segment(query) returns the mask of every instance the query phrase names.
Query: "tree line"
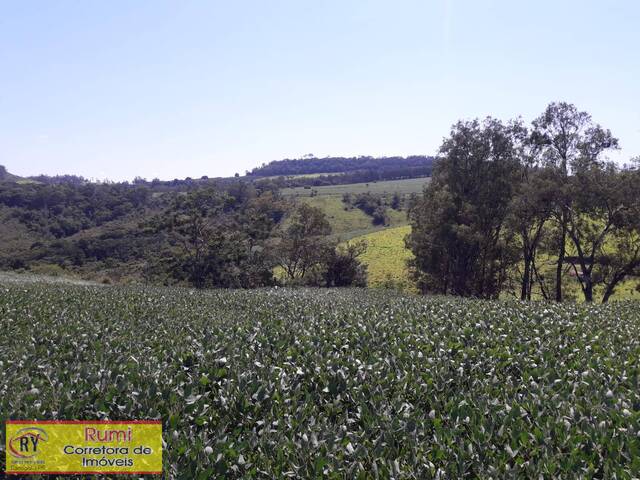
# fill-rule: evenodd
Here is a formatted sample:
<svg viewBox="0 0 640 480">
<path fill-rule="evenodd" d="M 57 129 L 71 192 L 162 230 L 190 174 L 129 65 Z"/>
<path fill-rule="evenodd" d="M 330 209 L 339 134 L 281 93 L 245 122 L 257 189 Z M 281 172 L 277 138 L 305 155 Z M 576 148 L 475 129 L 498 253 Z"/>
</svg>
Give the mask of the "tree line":
<svg viewBox="0 0 640 480">
<path fill-rule="evenodd" d="M 428 166 L 416 167 L 403 167 L 380 169 L 372 169 L 360 170 L 337 174 L 328 174 L 316 176 L 281 176 L 273 178 L 264 178 L 255 180 L 255 184 L 266 185 L 271 185 L 275 188 L 293 188 L 300 187 L 307 188 L 336 185 L 342 185 L 373 182 L 427 177 L 431 175 L 433 165 L 429 164 Z"/>
<path fill-rule="evenodd" d="M 608 301 L 623 281 L 640 275 L 640 171 L 636 165 L 621 167 L 608 160 L 607 153 L 618 148 L 618 141 L 609 130 L 594 122 L 590 115 L 567 103 L 551 103 L 542 114 L 529 125 L 518 119 L 504 123 L 493 118 L 457 122 L 442 144 L 430 184 L 425 187 L 424 194 L 411 210 L 412 232 L 405 241 L 416 257 L 411 262 L 412 275 L 423 292 L 494 298 L 506 291 L 515 292 L 523 301 L 535 298 L 563 301 L 568 280 L 576 281 L 586 302 L 592 302 L 598 289 L 603 302 Z"/>
<path fill-rule="evenodd" d="M 325 173 L 342 173 L 360 171 L 369 171 L 381 174 L 387 171 L 392 171 L 418 169 L 423 169 L 423 175 L 429 175 L 433 161 L 433 157 L 418 155 L 405 157 L 373 157 L 369 156 L 349 157 L 330 157 L 320 158 L 309 156 L 299 159 L 291 159 L 277 160 L 253 169 L 247 172 L 247 176 L 284 176 Z"/>
</svg>

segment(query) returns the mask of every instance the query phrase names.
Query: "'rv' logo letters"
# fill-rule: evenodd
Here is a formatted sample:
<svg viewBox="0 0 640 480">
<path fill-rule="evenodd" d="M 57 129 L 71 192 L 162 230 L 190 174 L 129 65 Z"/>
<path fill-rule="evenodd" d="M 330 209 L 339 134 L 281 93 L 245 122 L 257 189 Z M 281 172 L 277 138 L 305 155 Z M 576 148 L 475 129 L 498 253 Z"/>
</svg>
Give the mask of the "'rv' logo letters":
<svg viewBox="0 0 640 480">
<path fill-rule="evenodd" d="M 30 458 L 37 455 L 42 444 L 48 440 L 48 437 L 46 433 L 43 429 L 35 427 L 29 427 L 18 430 L 16 433 L 9 441 L 9 450 L 11 455 L 17 458 Z"/>
</svg>

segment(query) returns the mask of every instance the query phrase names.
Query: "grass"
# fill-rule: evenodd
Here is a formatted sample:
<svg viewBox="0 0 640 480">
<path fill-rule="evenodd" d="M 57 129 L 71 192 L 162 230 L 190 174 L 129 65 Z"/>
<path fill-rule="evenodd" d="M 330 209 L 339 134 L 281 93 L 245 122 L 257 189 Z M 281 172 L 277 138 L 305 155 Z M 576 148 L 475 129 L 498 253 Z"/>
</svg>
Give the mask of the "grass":
<svg viewBox="0 0 640 480">
<path fill-rule="evenodd" d="M 392 287 L 410 291 L 414 290 L 409 281 L 408 271 L 406 262 L 412 256 L 409 250 L 405 247 L 404 238 L 410 231 L 411 227 L 407 225 L 388 229 L 353 238 L 356 240 L 364 240 L 367 244 L 367 248 L 361 259 L 368 268 L 368 287 Z"/>
<path fill-rule="evenodd" d="M 314 187 L 308 189 L 303 187 L 289 188 L 282 189 L 282 194 L 286 196 L 292 196 L 307 197 L 312 195 L 312 190 L 317 196 L 334 195 L 342 196 L 345 192 L 354 194 L 367 192 L 379 194 L 400 192 L 399 193 L 407 195 L 413 193 L 419 194 L 422 193 L 424 186 L 431 178 L 413 178 L 411 179 L 397 180 L 363 183 Z"/>
<path fill-rule="evenodd" d="M 372 228 L 372 218 L 357 208 L 346 210 L 341 196 L 319 196 L 317 197 L 309 197 L 301 198 L 300 201 L 321 209 L 326 215 L 331 225 L 333 233 L 339 236 L 347 234 L 355 230 L 362 230 L 366 231 Z"/>
<path fill-rule="evenodd" d="M 321 209 L 327 216 L 332 228 L 333 235 L 339 237 L 343 240 L 347 240 L 351 238 L 387 228 L 399 226 L 407 224 L 406 212 L 387 208 L 387 213 L 389 217 L 389 224 L 386 226 L 375 226 L 372 222 L 372 218 L 359 209 L 355 208 L 346 209 L 341 196 L 332 195 L 328 196 L 304 197 L 298 200 Z"/>
<path fill-rule="evenodd" d="M 323 290 L 195 291 L 182 289 L 2 283 L 0 287 L 0 419 L 124 419 L 157 418 L 163 421 L 165 478 L 175 479 L 244 478 L 384 478 L 407 479 L 460 478 L 632 478 L 640 476 L 640 310 L 636 303 L 622 302 L 607 306 L 531 304 L 404 296 L 381 290 Z M 4 431 L 0 429 L 0 449 L 5 447 Z"/>
<path fill-rule="evenodd" d="M 406 225 L 408 222 L 405 211 L 397 211 L 387 207 L 389 223 L 383 226 L 376 226 L 372 224 L 372 218 L 357 208 L 346 209 L 342 197 L 345 192 L 354 194 L 368 192 L 380 194 L 391 194 L 398 192 L 404 195 L 421 192 L 424 185 L 429 179 L 425 178 L 415 179 L 343 185 L 324 187 L 317 187 L 313 189 L 315 195 L 311 196 L 312 190 L 300 188 L 282 190 L 284 195 L 296 197 L 300 201 L 321 209 L 327 216 L 332 226 L 333 234 L 343 240 L 347 240 L 374 232 Z"/>
</svg>

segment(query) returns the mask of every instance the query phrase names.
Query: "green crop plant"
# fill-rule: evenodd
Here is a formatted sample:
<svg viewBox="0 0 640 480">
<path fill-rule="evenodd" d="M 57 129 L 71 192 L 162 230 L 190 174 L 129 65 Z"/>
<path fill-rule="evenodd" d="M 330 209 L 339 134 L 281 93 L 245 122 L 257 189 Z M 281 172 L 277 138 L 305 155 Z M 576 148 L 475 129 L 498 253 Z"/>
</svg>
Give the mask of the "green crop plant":
<svg viewBox="0 0 640 480">
<path fill-rule="evenodd" d="M 461 478 L 637 478 L 640 474 L 640 310 L 635 302 L 617 302 L 606 306 L 483 301 L 407 296 L 384 290 L 332 289 L 269 289 L 254 291 L 195 291 L 182 289 L 3 282 L 0 293 L 0 419 L 162 419 L 164 434 L 164 472 L 167 478 L 391 478 L 400 479 Z M 0 448 L 6 443 L 2 429 Z"/>
</svg>

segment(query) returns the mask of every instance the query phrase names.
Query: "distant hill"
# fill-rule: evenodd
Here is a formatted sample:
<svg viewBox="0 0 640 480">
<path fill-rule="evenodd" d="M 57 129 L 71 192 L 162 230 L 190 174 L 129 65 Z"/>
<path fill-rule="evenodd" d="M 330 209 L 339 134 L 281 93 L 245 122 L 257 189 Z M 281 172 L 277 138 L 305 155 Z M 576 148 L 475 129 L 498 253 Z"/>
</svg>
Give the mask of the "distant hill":
<svg viewBox="0 0 640 480">
<path fill-rule="evenodd" d="M 327 173 L 343 173 L 367 170 L 375 170 L 380 173 L 388 171 L 399 171 L 403 170 L 409 172 L 416 176 L 430 176 L 434 158 L 427 156 L 391 157 L 376 157 L 362 156 L 360 157 L 338 157 L 290 159 L 276 160 L 247 172 L 248 176 L 282 176 Z"/>
<path fill-rule="evenodd" d="M 416 155 L 405 157 L 372 157 L 368 156 L 350 157 L 328 157 L 324 158 L 308 157 L 300 159 L 292 159 L 276 160 L 246 172 L 245 181 L 260 181 L 278 179 L 275 183 L 278 188 L 333 185 L 416 178 L 431 176 L 434 160 L 432 156 Z M 156 179 L 152 180 L 137 177 L 131 183 L 135 185 L 144 185 L 157 189 L 181 189 L 210 184 L 231 183 L 237 181 L 238 173 L 235 177 L 225 178 L 210 178 L 206 176 L 196 179 L 188 177 L 183 179 L 163 180 Z M 10 173 L 4 166 L 0 165 L 0 182 L 37 183 L 52 185 L 72 184 L 80 186 L 94 182 L 81 176 L 75 175 L 42 175 L 22 177 Z"/>
<path fill-rule="evenodd" d="M 6 167 L 2 165 L 0 165 L 0 181 L 8 181 L 15 182 L 22 179 L 21 178 L 21 177 L 11 174 L 7 171 Z"/>
<path fill-rule="evenodd" d="M 0 165 L 0 181 L 25 184 L 36 183 L 54 185 L 68 184 L 81 185 L 89 183 L 89 180 L 77 175 L 57 175 L 53 176 L 43 175 L 32 176 L 26 177 L 22 177 L 9 173 L 5 166 Z"/>
</svg>

